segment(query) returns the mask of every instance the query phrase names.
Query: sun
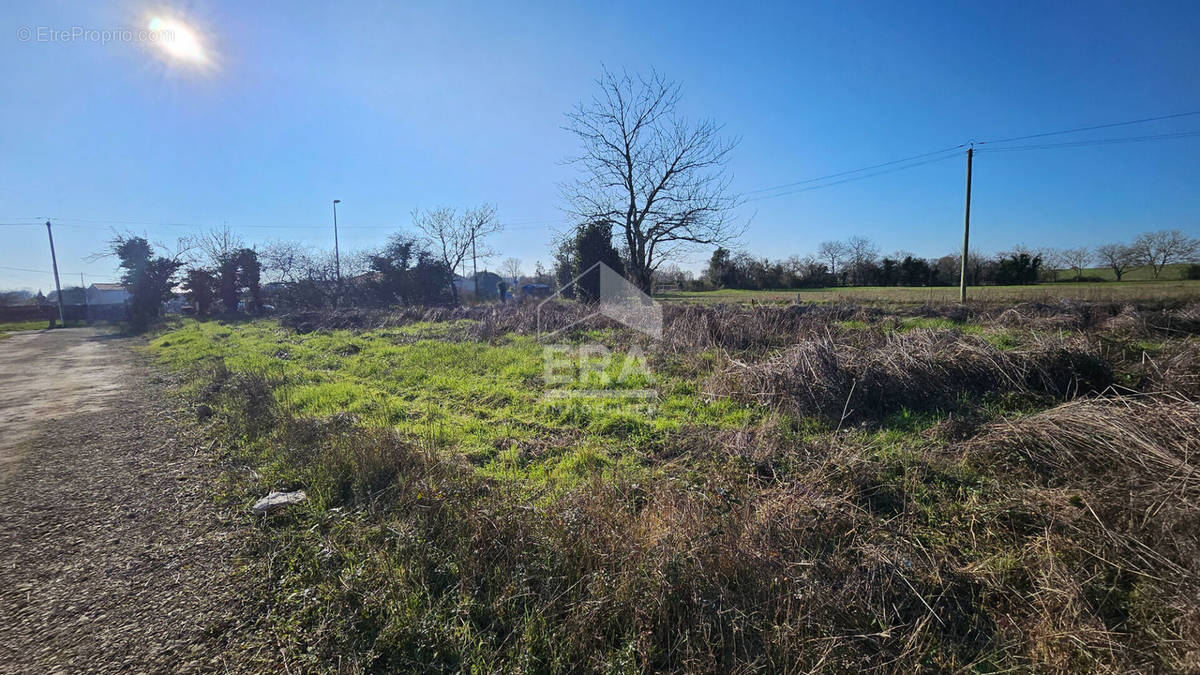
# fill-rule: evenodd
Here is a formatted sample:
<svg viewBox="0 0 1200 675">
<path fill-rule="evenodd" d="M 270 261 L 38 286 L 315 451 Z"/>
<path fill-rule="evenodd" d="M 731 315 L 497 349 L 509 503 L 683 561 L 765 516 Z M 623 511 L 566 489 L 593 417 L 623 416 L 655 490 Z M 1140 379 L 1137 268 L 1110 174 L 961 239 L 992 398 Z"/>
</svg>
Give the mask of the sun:
<svg viewBox="0 0 1200 675">
<path fill-rule="evenodd" d="M 178 20 L 154 15 L 149 21 L 147 27 L 151 33 L 154 43 L 164 55 L 175 61 L 199 65 L 205 65 L 209 63 L 209 58 L 200 39 L 195 30 Z"/>
</svg>

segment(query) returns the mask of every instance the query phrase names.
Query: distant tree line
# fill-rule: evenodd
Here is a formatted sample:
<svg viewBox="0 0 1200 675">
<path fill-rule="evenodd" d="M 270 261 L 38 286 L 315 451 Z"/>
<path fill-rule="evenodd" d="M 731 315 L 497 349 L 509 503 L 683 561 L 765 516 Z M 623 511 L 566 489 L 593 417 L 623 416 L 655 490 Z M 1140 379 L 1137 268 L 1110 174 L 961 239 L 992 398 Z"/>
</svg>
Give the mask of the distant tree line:
<svg viewBox="0 0 1200 675">
<path fill-rule="evenodd" d="M 492 206 L 485 205 L 460 212 L 448 207 L 413 213 L 413 233 L 397 232 L 379 249 L 358 252 L 337 261 L 333 255 L 290 242 L 273 242 L 260 249 L 248 246 L 227 227 L 178 241 L 174 254 L 160 254 L 167 247 L 150 243 L 145 237 L 119 233 L 97 257 L 116 257 L 122 283 L 131 294 L 130 311 L 135 328 L 147 326 L 161 315 L 166 302 L 181 294 L 191 312 L 200 316 L 239 314 L 258 315 L 275 308 L 456 304 L 460 301 L 455 272 L 456 268 L 476 270 L 478 262 L 495 255 L 487 245 L 487 237 L 502 230 Z M 519 277 L 519 261 L 505 261 L 509 273 Z M 476 272 L 470 277 L 477 280 L 487 275 L 500 279 L 496 274 Z"/>
<path fill-rule="evenodd" d="M 259 251 L 244 247 L 228 230 L 215 231 L 195 240 L 202 257 L 186 271 L 183 288 L 196 313 L 203 315 L 211 311 L 260 313 L 266 305 L 285 308 L 306 307 L 421 305 L 448 305 L 460 303 L 455 270 L 471 268 L 470 279 L 478 279 L 489 273 L 477 271 L 478 262 L 495 256 L 488 246 L 488 237 L 502 230 L 493 207 L 487 204 L 461 211 L 450 207 L 413 211 L 413 232 L 396 232 L 383 246 L 342 257 L 339 262 L 329 252 L 319 252 L 293 242 L 272 242 Z M 268 283 L 260 284 L 260 276 L 265 274 Z"/>
<path fill-rule="evenodd" d="M 844 241 L 825 241 L 811 254 L 774 260 L 718 247 L 709 260 L 706 268 L 698 277 L 671 265 L 655 275 L 656 284 L 688 290 L 708 290 L 718 288 L 751 289 L 790 289 L 844 286 L 953 286 L 959 284 L 961 255 L 954 254 L 929 259 L 905 252 L 881 256 L 878 247 L 866 237 L 856 236 Z M 1119 281 L 1130 269 L 1147 268 L 1157 279 L 1165 266 L 1195 261 L 1200 254 L 1200 240 L 1188 237 L 1177 229 L 1140 234 L 1132 243 L 1100 246 L 1095 249 L 1077 248 L 1059 250 L 1021 246 L 990 256 L 972 254 L 968 257 L 966 273 L 969 285 L 1019 285 L 1062 280 L 1102 280 L 1083 275 L 1093 264 L 1111 269 Z M 1060 270 L 1073 273 L 1066 279 L 1059 279 Z"/>
<path fill-rule="evenodd" d="M 486 237 L 501 230 L 492 207 L 485 206 L 460 212 L 446 208 L 413 213 L 414 233 L 397 232 L 380 248 L 343 256 L 340 274 L 332 255 L 289 242 L 273 242 L 259 249 L 245 245 L 228 227 L 181 241 L 172 253 L 140 236 L 118 235 L 110 242 L 107 254 L 117 259 L 122 282 L 132 295 L 130 310 L 134 325 L 146 326 L 160 316 L 164 303 L 181 293 L 195 314 L 261 313 L 274 308 L 417 305 L 451 305 L 461 303 L 454 269 L 465 271 L 494 256 Z M 960 256 L 952 254 L 930 259 L 905 252 L 883 255 L 867 237 L 856 236 L 843 241 L 824 241 L 811 254 L 774 260 L 718 246 L 699 276 L 670 263 L 651 270 L 655 287 L 683 290 L 742 289 L 793 289 L 850 286 L 957 286 L 960 277 Z M 1176 229 L 1142 233 L 1129 242 L 1065 249 L 1018 247 L 995 255 L 970 254 L 965 271 L 969 285 L 1015 285 L 1054 281 L 1101 281 L 1090 269 L 1107 268 L 1118 281 L 1135 269 L 1146 269 L 1156 279 L 1167 266 L 1188 263 L 1182 278 L 1200 279 L 1200 241 Z M 589 302 L 599 297 L 599 275 L 587 274 L 600 262 L 630 279 L 628 252 L 618 246 L 620 223 L 597 219 L 574 228 L 553 245 L 553 267 L 547 271 L 539 261 L 530 277 L 522 274 L 520 259 L 508 258 L 500 266 L 500 275 L 484 271 L 470 276 L 478 281 L 488 277 L 515 290 L 522 281 L 548 289 L 565 287 L 563 296 Z M 26 290 L 0 293 L 0 304 L 45 303 Z"/>
</svg>

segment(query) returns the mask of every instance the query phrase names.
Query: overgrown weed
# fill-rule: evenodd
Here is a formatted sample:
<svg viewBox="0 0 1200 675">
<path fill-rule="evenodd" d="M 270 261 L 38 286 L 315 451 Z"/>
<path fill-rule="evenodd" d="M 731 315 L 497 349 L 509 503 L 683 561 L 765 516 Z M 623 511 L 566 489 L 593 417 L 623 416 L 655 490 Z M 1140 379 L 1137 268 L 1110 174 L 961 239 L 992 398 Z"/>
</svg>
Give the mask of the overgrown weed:
<svg viewBox="0 0 1200 675">
<path fill-rule="evenodd" d="M 848 308 L 714 308 L 671 310 L 680 333 L 653 352 L 662 419 L 523 404 L 537 380 L 537 354 L 518 318 L 408 312 L 401 324 L 298 333 L 267 323 L 184 327 L 155 341 L 156 351 L 179 368 L 203 359 L 192 394 L 213 411 L 213 431 L 246 470 L 233 483 L 242 498 L 271 489 L 306 489 L 312 498 L 300 507 L 261 522 L 246 558 L 247 573 L 262 576 L 260 604 L 269 644 L 245 645 L 247 656 L 266 648 L 303 668 L 331 670 L 785 672 L 816 670 L 920 670 L 1183 671 L 1200 669 L 1196 441 L 1199 437 L 1193 337 L 1175 335 L 1191 310 L 1163 309 L 1166 320 L 1130 331 L 1126 310 L 1063 308 L 1062 318 L 1015 330 L 1009 309 L 989 308 L 918 321 Z M 309 400 L 302 388 L 353 373 L 347 399 Z M 469 426 L 437 400 L 482 406 Z M 620 329 L 588 325 L 588 337 L 621 343 Z M 1133 355 L 1145 339 L 1163 344 L 1150 363 Z M 730 394 L 706 403 L 701 392 L 721 387 Z"/>
</svg>

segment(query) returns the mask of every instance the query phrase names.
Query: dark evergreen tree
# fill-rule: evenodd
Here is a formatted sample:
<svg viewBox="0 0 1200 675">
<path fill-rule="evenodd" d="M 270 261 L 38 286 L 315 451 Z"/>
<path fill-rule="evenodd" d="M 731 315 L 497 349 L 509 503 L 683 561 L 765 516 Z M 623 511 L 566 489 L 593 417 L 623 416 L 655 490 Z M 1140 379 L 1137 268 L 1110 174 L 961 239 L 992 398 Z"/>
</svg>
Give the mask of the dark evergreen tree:
<svg viewBox="0 0 1200 675">
<path fill-rule="evenodd" d="M 574 238 L 573 262 L 574 272 L 573 277 L 580 277 L 577 283 L 577 297 L 583 302 L 592 302 L 600 300 L 600 274 L 598 269 L 592 269 L 599 263 L 606 265 L 619 275 L 623 275 L 625 269 L 618 251 L 612 244 L 612 225 L 604 222 L 594 222 L 579 227 Z"/>
<path fill-rule="evenodd" d="M 1032 255 L 1026 252 L 1018 252 L 999 260 L 995 273 L 995 280 L 998 285 L 1024 285 L 1037 283 L 1042 264 L 1041 255 Z"/>
<path fill-rule="evenodd" d="M 206 316 L 210 313 L 216 296 L 217 282 L 216 276 L 209 270 L 201 268 L 194 268 L 187 271 L 183 284 L 183 288 L 189 301 L 194 307 L 198 316 Z"/>
<path fill-rule="evenodd" d="M 118 258 L 120 267 L 124 270 L 121 280 L 132 296 L 130 307 L 132 323 L 136 329 L 143 329 L 160 316 L 162 303 L 171 297 L 174 278 L 182 264 L 179 260 L 154 255 L 154 249 L 145 238 L 118 236 L 110 242 L 111 251 Z"/>
</svg>

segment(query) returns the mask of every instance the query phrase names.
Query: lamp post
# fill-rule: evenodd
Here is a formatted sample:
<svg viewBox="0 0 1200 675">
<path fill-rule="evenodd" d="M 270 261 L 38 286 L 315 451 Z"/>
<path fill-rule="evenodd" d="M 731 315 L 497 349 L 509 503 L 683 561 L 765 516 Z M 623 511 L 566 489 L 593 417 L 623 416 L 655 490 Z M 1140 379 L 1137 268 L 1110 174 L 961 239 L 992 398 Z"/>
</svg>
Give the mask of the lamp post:
<svg viewBox="0 0 1200 675">
<path fill-rule="evenodd" d="M 341 283 L 340 266 L 340 255 L 338 243 L 337 214 L 336 205 L 342 201 L 339 199 L 333 199 L 333 217 L 335 241 L 335 262 L 336 278 L 339 284 Z"/>
</svg>

